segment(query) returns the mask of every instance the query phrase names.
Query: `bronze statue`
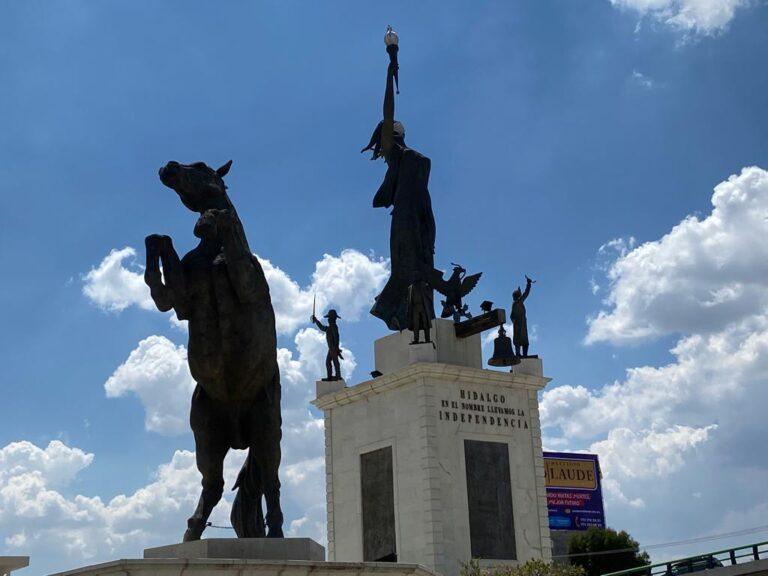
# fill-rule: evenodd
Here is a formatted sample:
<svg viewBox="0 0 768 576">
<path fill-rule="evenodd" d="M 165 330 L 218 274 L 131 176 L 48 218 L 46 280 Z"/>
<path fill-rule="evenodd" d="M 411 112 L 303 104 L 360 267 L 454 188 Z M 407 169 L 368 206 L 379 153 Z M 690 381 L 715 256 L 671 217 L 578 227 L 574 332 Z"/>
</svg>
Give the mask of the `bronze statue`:
<svg viewBox="0 0 768 576">
<path fill-rule="evenodd" d="M 387 169 L 384 179 L 373 200 L 373 207 L 392 207 L 391 217 L 390 246 L 391 275 L 371 310 L 371 314 L 383 320 L 391 330 L 404 330 L 408 325 L 407 311 L 408 289 L 416 275 L 420 274 L 426 277 L 433 268 L 434 249 L 436 229 L 428 186 L 431 163 L 427 157 L 406 146 L 404 139 L 405 131 L 403 125 L 394 119 L 394 100 L 393 81 L 398 71 L 396 36 L 388 35 L 387 51 L 390 55 L 383 108 L 383 119 L 375 129 L 369 143 L 362 151 L 373 150 L 372 161 L 383 156 L 387 164 Z M 434 309 L 429 309 L 430 319 L 434 317 Z"/>
<path fill-rule="evenodd" d="M 531 285 L 535 282 L 526 275 L 526 288 L 523 293 L 519 286 L 513 293 L 513 301 L 510 314 L 510 318 L 513 326 L 513 341 L 516 356 L 521 357 L 528 357 L 528 351 L 529 345 L 527 324 L 526 309 L 524 303 L 530 293 Z"/>
<path fill-rule="evenodd" d="M 455 323 L 460 322 L 461 317 L 472 318 L 467 305 L 462 302 L 462 298 L 468 294 L 477 285 L 482 273 L 466 276 L 466 269 L 456 264 L 452 264 L 453 268 L 453 272 L 447 281 L 443 280 L 442 272 L 433 269 L 430 280 L 430 286 L 446 297 L 446 299 L 441 301 L 443 308 L 441 315 L 442 318 L 453 317 Z"/>
<path fill-rule="evenodd" d="M 430 335 L 431 323 L 430 311 L 433 311 L 433 304 L 432 300 L 433 294 L 429 284 L 419 276 L 408 288 L 408 301 L 407 314 L 408 324 L 407 328 L 413 332 L 413 339 L 411 344 L 420 344 L 419 338 L 420 332 L 424 331 L 424 343 L 431 343 Z"/>
<path fill-rule="evenodd" d="M 340 359 L 344 359 L 342 353 L 340 346 L 340 339 L 337 321 L 340 317 L 335 309 L 330 309 L 328 313 L 324 316 L 328 321 L 328 326 L 323 325 L 316 317 L 313 312 L 311 320 L 321 331 L 325 333 L 328 350 L 325 363 L 327 372 L 327 377 L 322 380 L 327 381 L 333 381 L 342 379 L 340 371 Z M 335 376 L 333 375 L 332 366 L 335 370 Z"/>
<path fill-rule="evenodd" d="M 230 169 L 231 161 L 215 171 L 202 162 L 186 165 L 171 161 L 159 171 L 161 183 L 177 192 L 184 206 L 200 215 L 193 232 L 201 242 L 180 260 L 169 236 L 151 235 L 146 238 L 147 260 L 145 279 L 157 308 L 163 311 L 174 309 L 178 318 L 189 320 L 188 363 L 197 385 L 192 398 L 190 421 L 195 440 L 197 466 L 202 476 L 202 492 L 196 509 L 188 521 L 184 541 L 200 539 L 212 510 L 221 498 L 224 486 L 223 461 L 230 448 L 250 450 L 234 487 L 238 489 L 230 518 L 238 537 L 263 537 L 265 530 L 261 500 L 264 495 L 267 509 L 266 522 L 269 537 L 282 537 L 283 516 L 280 505 L 280 484 L 278 473 L 281 456 L 281 386 L 276 354 L 275 318 L 268 286 L 261 265 L 250 249 L 239 217 L 227 194 L 223 178 Z"/>
</svg>

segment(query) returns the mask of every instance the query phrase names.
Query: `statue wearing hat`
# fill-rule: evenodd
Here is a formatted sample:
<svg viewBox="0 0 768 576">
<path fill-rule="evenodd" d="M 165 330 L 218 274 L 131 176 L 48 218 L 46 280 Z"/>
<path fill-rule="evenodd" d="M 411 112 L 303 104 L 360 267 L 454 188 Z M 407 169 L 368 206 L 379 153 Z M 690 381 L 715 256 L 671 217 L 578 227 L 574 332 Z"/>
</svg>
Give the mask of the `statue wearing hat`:
<svg viewBox="0 0 768 576">
<path fill-rule="evenodd" d="M 428 277 L 434 266 L 435 224 L 428 187 L 431 160 L 405 145 L 405 127 L 394 118 L 395 99 L 393 82 L 397 81 L 397 35 L 389 28 L 385 40 L 390 57 L 383 108 L 383 119 L 375 129 L 369 143 L 362 151 L 372 151 L 372 161 L 383 157 L 387 165 L 387 170 L 382 183 L 373 199 L 373 208 L 391 208 L 390 250 L 391 274 L 370 312 L 385 322 L 389 329 L 402 331 L 409 326 L 408 310 L 409 290 L 415 276 Z M 434 317 L 434 310 L 429 297 L 427 313 L 431 321 Z"/>
<path fill-rule="evenodd" d="M 521 357 L 527 357 L 529 345 L 526 311 L 524 303 L 530 293 L 531 285 L 535 282 L 526 275 L 526 288 L 523 293 L 519 286 L 513 293 L 513 301 L 510 314 L 510 318 L 513 326 L 513 342 L 516 356 Z"/>
<path fill-rule="evenodd" d="M 339 359 L 344 359 L 340 347 L 340 340 L 337 322 L 340 317 L 335 309 L 330 309 L 324 317 L 329 321 L 327 326 L 321 323 L 313 313 L 311 320 L 321 331 L 325 333 L 328 349 L 326 360 L 327 377 L 322 380 L 326 381 L 341 380 L 340 367 Z M 332 366 L 335 370 L 335 376 L 333 375 Z"/>
</svg>

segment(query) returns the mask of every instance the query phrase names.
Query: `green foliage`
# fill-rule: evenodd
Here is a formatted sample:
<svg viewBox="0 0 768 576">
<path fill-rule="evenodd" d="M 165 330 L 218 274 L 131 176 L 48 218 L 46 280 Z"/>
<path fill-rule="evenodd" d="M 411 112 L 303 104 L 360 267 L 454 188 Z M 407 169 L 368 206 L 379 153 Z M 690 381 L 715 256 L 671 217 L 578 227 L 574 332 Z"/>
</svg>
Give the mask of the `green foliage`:
<svg viewBox="0 0 768 576">
<path fill-rule="evenodd" d="M 612 572 L 633 568 L 650 564 L 650 558 L 646 552 L 639 553 L 639 544 L 625 531 L 617 532 L 612 529 L 591 528 L 585 532 L 574 536 L 569 541 L 569 553 L 571 564 L 582 567 L 585 571 L 587 576 L 598 576 Z M 617 550 L 626 550 L 625 552 L 606 554 L 593 554 L 597 552 L 614 551 Z M 588 556 L 572 556 L 580 554 L 592 554 Z"/>
<path fill-rule="evenodd" d="M 468 564 L 463 566 L 461 570 L 461 576 L 585 576 L 584 571 L 580 566 L 558 563 L 547 563 L 541 560 L 530 560 L 521 565 L 515 566 L 496 566 L 485 568 L 481 567 L 477 560 L 473 560 Z"/>
</svg>

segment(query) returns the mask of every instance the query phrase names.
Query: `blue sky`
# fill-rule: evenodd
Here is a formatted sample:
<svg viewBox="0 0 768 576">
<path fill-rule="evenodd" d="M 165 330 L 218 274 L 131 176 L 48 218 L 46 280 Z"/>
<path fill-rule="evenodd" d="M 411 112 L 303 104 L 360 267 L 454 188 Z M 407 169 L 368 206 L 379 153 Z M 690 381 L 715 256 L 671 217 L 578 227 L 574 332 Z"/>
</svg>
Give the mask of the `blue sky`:
<svg viewBox="0 0 768 576">
<path fill-rule="evenodd" d="M 270 262 L 272 291 L 280 296 L 282 363 L 289 405 L 286 510 L 297 532 L 323 537 L 322 430 L 308 408 L 323 344 L 302 323 L 313 291 L 343 311 L 342 340 L 355 362 L 352 380 L 360 380 L 372 367 L 372 340 L 385 334 L 384 325 L 366 312 L 386 270 L 389 217 L 370 204 L 385 167 L 358 153 L 379 119 L 386 61 L 381 34 L 389 23 L 401 36 L 399 118 L 406 124 L 408 144 L 432 159 L 431 193 L 437 224 L 436 263 L 445 269 L 452 261 L 485 273 L 469 304 L 488 298 L 505 307 L 526 273 L 538 280 L 527 306 L 536 337 L 533 344 L 557 393 L 541 398 L 546 440 L 553 449 L 597 449 L 612 486 L 606 505 L 609 523 L 648 544 L 762 525 L 768 501 L 758 488 L 768 477 L 764 427 L 749 417 L 765 382 L 768 266 L 763 247 L 768 188 L 762 167 L 767 167 L 768 7 L 763 2 L 662 0 L 652 9 L 639 0 L 480 2 L 391 2 L 373 7 L 352 2 L 0 2 L 0 257 L 4 327 L 1 333 L 0 480 L 0 553 L 32 553 L 34 575 L 117 556 L 139 556 L 143 546 L 177 540 L 198 482 L 188 464 L 194 441 L 173 419 L 186 410 L 189 381 L 183 362 L 185 332 L 148 306 L 139 279 L 144 235 L 171 234 L 180 252 L 193 247 L 193 217 L 157 179 L 157 168 L 170 159 L 216 165 L 235 160 L 227 181 L 255 253 Z M 46 547 L 46 529 L 61 534 L 59 546 Z M 740 174 L 723 188 L 713 213 L 713 187 Z M 725 490 L 738 492 L 729 502 L 721 502 Z"/>
</svg>

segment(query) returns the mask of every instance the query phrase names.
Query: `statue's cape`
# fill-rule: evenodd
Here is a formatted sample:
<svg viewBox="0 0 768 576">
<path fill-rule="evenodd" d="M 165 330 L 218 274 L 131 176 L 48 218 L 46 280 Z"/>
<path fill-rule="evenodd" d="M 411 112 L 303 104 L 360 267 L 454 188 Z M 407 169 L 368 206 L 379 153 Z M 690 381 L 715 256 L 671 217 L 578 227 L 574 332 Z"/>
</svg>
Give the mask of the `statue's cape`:
<svg viewBox="0 0 768 576">
<path fill-rule="evenodd" d="M 393 153 L 388 163 L 388 167 L 383 181 L 375 195 L 373 201 L 373 208 L 388 207 L 394 205 L 398 187 L 407 187 L 411 189 L 427 189 L 431 167 L 430 159 L 411 149 L 405 148 L 399 153 Z"/>
</svg>

